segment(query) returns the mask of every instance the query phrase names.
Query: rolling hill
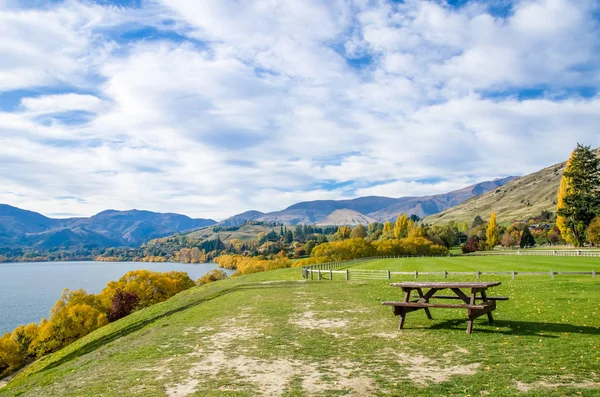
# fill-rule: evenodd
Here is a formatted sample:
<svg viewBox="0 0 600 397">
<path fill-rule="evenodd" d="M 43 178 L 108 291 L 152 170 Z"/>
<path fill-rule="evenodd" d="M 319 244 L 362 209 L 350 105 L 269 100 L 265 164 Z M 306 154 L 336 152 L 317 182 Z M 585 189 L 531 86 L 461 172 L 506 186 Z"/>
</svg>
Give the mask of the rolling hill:
<svg viewBox="0 0 600 397">
<path fill-rule="evenodd" d="M 462 222 L 471 222 L 477 214 L 486 219 L 493 210 L 496 214 L 499 222 L 509 222 L 515 220 L 525 220 L 538 215 L 544 210 L 556 212 L 556 205 L 557 193 L 562 175 L 566 165 L 566 161 L 543 169 L 539 171 L 513 180 L 503 186 L 489 191 L 465 201 L 460 204 L 425 218 L 424 222 L 432 224 L 447 223 L 451 221 Z M 596 154 L 600 154 L 600 149 L 595 149 Z"/>
</svg>

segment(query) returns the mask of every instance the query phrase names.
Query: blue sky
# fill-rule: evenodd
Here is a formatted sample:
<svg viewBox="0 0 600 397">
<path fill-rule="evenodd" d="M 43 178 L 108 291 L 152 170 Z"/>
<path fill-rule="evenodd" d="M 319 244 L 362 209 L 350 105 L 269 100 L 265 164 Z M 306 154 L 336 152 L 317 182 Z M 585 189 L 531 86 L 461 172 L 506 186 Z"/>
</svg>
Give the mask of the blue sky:
<svg viewBox="0 0 600 397">
<path fill-rule="evenodd" d="M 105 209 L 144 209 L 220 219 L 251 209 L 274 211 L 304 200 L 351 198 L 364 195 L 407 196 L 442 193 L 493 178 L 532 172 L 566 159 L 577 142 L 600 147 L 600 28 L 598 3 L 594 0 L 458 1 L 369 1 L 365 0 L 299 1 L 170 0 L 74 1 L 0 0 L 0 202 L 56 216 L 88 216 Z"/>
</svg>

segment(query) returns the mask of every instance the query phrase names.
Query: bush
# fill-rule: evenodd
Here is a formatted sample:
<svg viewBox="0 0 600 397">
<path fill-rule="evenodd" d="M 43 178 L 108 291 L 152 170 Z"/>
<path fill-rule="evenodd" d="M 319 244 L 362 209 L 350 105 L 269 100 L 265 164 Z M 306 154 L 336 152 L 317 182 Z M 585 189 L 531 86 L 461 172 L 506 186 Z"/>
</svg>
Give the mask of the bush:
<svg viewBox="0 0 600 397">
<path fill-rule="evenodd" d="M 467 241 L 461 248 L 463 253 L 470 253 L 478 251 L 480 247 L 480 242 L 483 240 L 477 236 L 470 236 Z"/>
<path fill-rule="evenodd" d="M 208 272 L 198 279 L 197 282 L 198 285 L 201 285 L 221 280 L 227 279 L 227 275 L 223 270 L 217 269 L 215 269 Z"/>
</svg>

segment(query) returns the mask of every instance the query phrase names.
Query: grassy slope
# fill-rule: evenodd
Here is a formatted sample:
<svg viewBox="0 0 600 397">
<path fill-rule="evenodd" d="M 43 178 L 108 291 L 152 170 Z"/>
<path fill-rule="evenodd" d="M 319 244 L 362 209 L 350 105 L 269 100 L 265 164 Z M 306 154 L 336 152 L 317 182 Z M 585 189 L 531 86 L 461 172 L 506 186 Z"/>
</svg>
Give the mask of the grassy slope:
<svg viewBox="0 0 600 397">
<path fill-rule="evenodd" d="M 600 378 L 600 280 L 589 277 L 530 277 L 514 280 L 498 277 L 504 283 L 493 292 L 510 296 L 510 301 L 498 303 L 495 326 L 478 319 L 473 335 L 467 335 L 464 310 L 433 310 L 434 321 L 430 321 L 420 312 L 409 315 L 405 330 L 397 332 L 397 319 L 380 301 L 400 298 L 400 293 L 385 281 L 350 282 L 336 281 L 299 282 L 299 269 L 284 269 L 224 281 L 188 290 L 167 301 L 104 327 L 57 353 L 35 363 L 0 391 L 0 395 L 88 395 L 101 396 L 142 395 L 146 396 L 183 395 L 277 395 L 269 385 L 281 385 L 285 395 L 428 395 L 481 395 L 508 396 L 516 394 L 519 381 L 530 387 L 528 396 L 598 395 Z M 510 268 L 520 266 L 529 269 L 599 268 L 596 258 L 499 258 L 437 258 L 384 261 L 360 264 L 360 268 L 465 269 L 484 266 Z M 558 387 L 553 384 L 571 384 L 567 387 Z"/>
<path fill-rule="evenodd" d="M 243 241 L 256 240 L 259 232 L 269 233 L 272 229 L 279 233 L 279 227 L 264 226 L 256 225 L 243 225 L 239 230 L 233 231 L 221 231 L 217 233 L 213 232 L 213 227 L 206 228 L 186 234 L 191 238 L 196 238 L 204 240 L 209 240 L 216 239 L 217 234 L 223 242 L 228 242 L 234 239 L 238 239 Z"/>
</svg>

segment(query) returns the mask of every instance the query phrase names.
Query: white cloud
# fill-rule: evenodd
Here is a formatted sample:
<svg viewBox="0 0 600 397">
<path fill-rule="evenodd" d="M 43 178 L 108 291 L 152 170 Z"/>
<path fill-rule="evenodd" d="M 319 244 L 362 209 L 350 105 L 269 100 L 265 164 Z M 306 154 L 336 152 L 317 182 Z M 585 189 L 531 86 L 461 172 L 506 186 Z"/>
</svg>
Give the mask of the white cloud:
<svg viewBox="0 0 600 397">
<path fill-rule="evenodd" d="M 394 196 L 442 193 L 486 179 L 529 172 L 565 159 L 577 141 L 599 147 L 600 98 L 580 98 L 578 87 L 599 88 L 598 23 L 593 17 L 594 2 L 528 1 L 516 3 L 509 17 L 493 16 L 481 1 L 457 9 L 434 1 L 409 1 L 402 3 L 357 1 L 251 2 L 165 0 L 145 3 L 138 10 L 71 1 L 34 10 L 0 2 L 0 93 L 16 96 L 13 106 L 4 106 L 0 96 L 0 201 L 45 213 L 91 214 L 107 208 L 138 208 L 220 218 L 250 209 L 275 211 L 301 200 L 348 198 L 370 194 Z M 542 87 L 549 92 L 540 98 L 521 98 L 519 91 Z M 81 111 L 87 114 L 83 119 L 69 118 Z"/>
</svg>

